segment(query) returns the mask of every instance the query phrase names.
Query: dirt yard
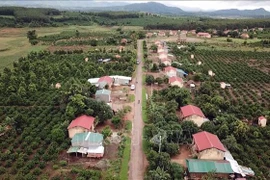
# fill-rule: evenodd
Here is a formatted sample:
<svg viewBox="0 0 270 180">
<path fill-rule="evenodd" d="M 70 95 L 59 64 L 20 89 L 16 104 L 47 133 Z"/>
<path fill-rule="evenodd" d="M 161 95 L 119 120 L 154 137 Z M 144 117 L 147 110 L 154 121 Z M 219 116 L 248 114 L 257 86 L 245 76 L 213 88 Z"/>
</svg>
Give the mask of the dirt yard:
<svg viewBox="0 0 270 180">
<path fill-rule="evenodd" d="M 172 156 L 172 160 L 171 158 L 172 162 L 175 162 L 180 164 L 185 167 L 186 167 L 186 162 L 185 160 L 192 157 L 191 155 L 190 148 L 189 150 L 188 145 L 182 145 L 179 150 L 179 152 L 180 154 L 173 157 Z"/>
</svg>

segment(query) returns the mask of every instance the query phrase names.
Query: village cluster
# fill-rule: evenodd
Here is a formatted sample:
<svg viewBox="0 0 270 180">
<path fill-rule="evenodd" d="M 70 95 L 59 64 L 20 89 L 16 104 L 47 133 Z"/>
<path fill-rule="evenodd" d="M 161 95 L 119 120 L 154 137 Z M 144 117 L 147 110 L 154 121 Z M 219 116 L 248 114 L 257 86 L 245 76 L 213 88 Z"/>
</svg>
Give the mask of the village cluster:
<svg viewBox="0 0 270 180">
<path fill-rule="evenodd" d="M 96 122 L 94 117 L 85 115 L 81 115 L 75 119 L 69 124 L 68 129 L 69 138 L 71 138 L 71 146 L 66 153 L 75 153 L 76 155 L 81 154 L 83 157 L 100 158 L 104 156 L 104 147 L 103 143 L 104 139 L 102 134 L 95 132 L 95 126 Z M 96 91 L 95 96 L 96 101 L 102 101 L 106 103 L 113 109 L 113 104 L 111 97 L 111 91 L 114 86 L 128 86 L 131 81 L 131 77 L 121 76 L 116 75 L 114 76 L 105 76 L 98 78 L 94 78 L 88 79 L 88 82 L 96 86 L 98 90 Z"/>
<path fill-rule="evenodd" d="M 244 179 L 248 177 L 253 177 L 255 174 L 251 168 L 239 165 L 227 148 L 223 145 L 217 136 L 208 132 L 204 131 L 192 135 L 193 141 L 190 147 L 190 153 L 198 159 L 192 159 L 188 158 L 185 162 L 187 169 L 187 176 L 192 179 L 201 179 L 205 175 L 209 173 L 215 173 L 215 177 L 222 178 L 230 178 L 239 180 Z M 197 86 L 195 84 L 191 79 L 187 82 L 185 87 L 185 80 L 188 74 L 181 69 L 170 66 L 174 63 L 178 63 L 181 67 L 181 63 L 177 62 L 172 62 L 173 55 L 168 54 L 168 47 L 166 46 L 166 42 L 158 41 L 154 42 L 157 47 L 157 51 L 159 63 L 163 63 L 165 66 L 161 74 L 166 75 L 169 80 L 169 85 L 173 86 L 177 86 L 181 88 L 186 87 L 193 89 Z M 205 122 L 210 120 L 207 118 L 199 107 L 192 105 L 187 105 L 180 108 L 180 119 L 183 121 L 193 121 L 199 128 Z M 262 127 L 266 127 L 267 119 L 263 116 L 258 117 L 258 125 Z M 230 84 L 224 82 L 220 82 L 220 88 L 224 89 L 227 88 L 231 88 Z M 211 37 L 209 34 L 203 33 L 198 33 L 198 36 L 205 36 L 206 38 Z M 212 70 L 208 70 L 208 76 L 215 76 L 215 74 Z M 201 65 L 202 63 L 198 61 L 197 65 Z M 193 59 L 195 55 L 191 55 L 191 59 Z M 168 32 L 173 35 L 173 31 Z M 183 36 L 179 36 L 182 41 Z M 157 35 L 161 36 L 160 34 Z"/>
</svg>

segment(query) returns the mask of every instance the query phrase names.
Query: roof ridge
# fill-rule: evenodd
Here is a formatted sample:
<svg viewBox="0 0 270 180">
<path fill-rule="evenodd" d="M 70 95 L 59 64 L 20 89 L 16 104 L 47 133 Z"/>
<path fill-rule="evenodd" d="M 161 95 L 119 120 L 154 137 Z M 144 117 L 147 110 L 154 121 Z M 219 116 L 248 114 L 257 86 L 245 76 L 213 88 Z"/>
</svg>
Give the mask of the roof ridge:
<svg viewBox="0 0 270 180">
<path fill-rule="evenodd" d="M 213 147 L 214 147 L 208 136 L 209 134 L 205 132 L 207 131 L 204 131 L 205 134 L 208 141 L 212 148 Z"/>
</svg>

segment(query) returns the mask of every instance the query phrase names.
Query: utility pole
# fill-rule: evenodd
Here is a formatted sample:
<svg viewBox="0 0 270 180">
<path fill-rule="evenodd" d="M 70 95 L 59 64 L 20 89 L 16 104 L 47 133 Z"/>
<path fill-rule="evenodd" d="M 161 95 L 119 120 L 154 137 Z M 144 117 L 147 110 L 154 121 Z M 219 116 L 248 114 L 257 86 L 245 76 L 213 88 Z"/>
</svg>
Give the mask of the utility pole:
<svg viewBox="0 0 270 180">
<path fill-rule="evenodd" d="M 161 151 L 161 134 L 160 136 L 159 149 L 159 154 Z"/>
</svg>

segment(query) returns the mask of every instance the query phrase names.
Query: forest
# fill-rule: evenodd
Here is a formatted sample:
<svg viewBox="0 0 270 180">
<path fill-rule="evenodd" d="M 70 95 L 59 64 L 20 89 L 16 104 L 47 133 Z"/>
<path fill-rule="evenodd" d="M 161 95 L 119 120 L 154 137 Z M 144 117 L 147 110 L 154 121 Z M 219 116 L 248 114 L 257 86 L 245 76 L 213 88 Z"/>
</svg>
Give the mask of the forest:
<svg viewBox="0 0 270 180">
<path fill-rule="evenodd" d="M 269 28 L 270 26 L 270 20 L 268 19 L 220 19 L 209 18 L 189 17 L 169 17 L 149 14 L 147 13 L 123 12 L 81 12 L 61 11 L 53 9 L 46 9 L 14 7 L 0 7 L 0 26 L 5 27 L 34 27 L 53 26 L 51 27 L 70 25 L 90 25 L 97 24 L 107 26 L 123 25 L 136 26 L 143 26 L 145 30 L 154 29 L 158 29 L 177 30 L 181 29 L 190 30 L 200 28 L 203 30 L 212 29 L 222 30 L 231 29 L 238 29 L 258 27 Z"/>
<path fill-rule="evenodd" d="M 66 129 L 71 120 L 81 114 L 94 115 L 100 124 L 113 117 L 113 113 L 110 108 L 106 103 L 97 101 L 92 98 L 96 91 L 96 87 L 87 82 L 87 79 L 110 74 L 116 74 L 130 76 L 134 72 L 135 58 L 135 53 L 131 51 L 122 51 L 122 52 L 110 50 L 105 52 L 89 51 L 90 52 L 77 51 L 69 53 L 64 51 L 52 53 L 48 51 L 32 52 L 26 57 L 21 58 L 13 64 L 13 69 L 5 68 L 0 77 L 0 98 L 1 102 L 0 119 L 0 132 L 1 150 L 0 159 L 1 163 L 0 172 L 1 179 L 46 179 L 52 179 L 56 180 L 61 179 L 99 179 L 104 175 L 98 170 L 91 170 L 85 169 L 75 166 L 71 166 L 68 173 L 61 174 L 59 169 L 67 167 L 68 163 L 61 155 L 66 153 L 66 151 L 70 145 Z M 102 57 L 111 57 L 113 61 L 109 64 L 98 63 L 97 60 Z M 120 54 L 122 58 L 114 59 L 115 54 Z M 61 83 L 60 89 L 55 87 L 56 83 Z M 85 57 L 89 57 L 88 62 L 85 62 Z"/>
</svg>

